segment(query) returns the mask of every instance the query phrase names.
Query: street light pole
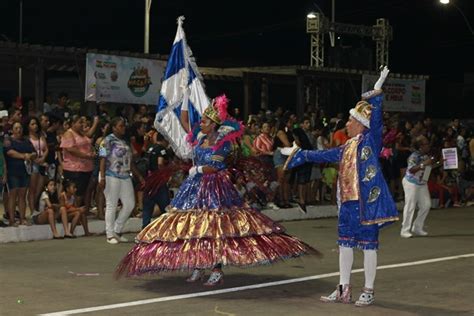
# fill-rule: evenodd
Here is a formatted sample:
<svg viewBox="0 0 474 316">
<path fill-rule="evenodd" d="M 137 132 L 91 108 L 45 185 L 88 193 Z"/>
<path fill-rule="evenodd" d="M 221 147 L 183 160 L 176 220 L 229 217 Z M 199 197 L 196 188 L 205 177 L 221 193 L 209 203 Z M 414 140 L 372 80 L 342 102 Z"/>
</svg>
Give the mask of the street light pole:
<svg viewBox="0 0 474 316">
<path fill-rule="evenodd" d="M 464 20 L 472 36 L 473 35 L 474 37 L 474 31 L 472 27 L 467 18 L 463 12 L 454 2 L 452 3 L 449 1 L 451 0 L 439 0 L 441 4 L 445 5 L 452 4 L 458 11 L 460 13 Z"/>
<path fill-rule="evenodd" d="M 459 12 L 462 16 L 468 28 L 471 33 L 471 35 L 473 35 L 474 37 L 474 31 L 467 18 L 461 9 L 454 3 L 453 4 L 453 5 Z"/>
<path fill-rule="evenodd" d="M 23 0 L 20 0 L 20 4 L 19 23 L 19 40 L 20 50 L 21 48 L 22 43 L 23 23 Z M 20 59 L 20 63 L 18 71 L 19 71 L 18 74 L 19 75 L 18 80 L 19 78 L 18 87 L 18 96 L 21 97 L 22 95 L 22 72 L 21 61 Z"/>
<path fill-rule="evenodd" d="M 144 36 L 144 53 L 147 54 L 149 53 L 149 32 L 150 16 L 150 12 L 152 1 L 153 0 L 145 0 L 145 17 Z"/>
<path fill-rule="evenodd" d="M 331 15 L 332 27 L 334 27 L 335 19 L 335 5 L 336 0 L 332 0 L 332 10 Z M 329 32 L 330 40 L 331 47 L 335 47 L 335 32 L 333 31 Z"/>
</svg>

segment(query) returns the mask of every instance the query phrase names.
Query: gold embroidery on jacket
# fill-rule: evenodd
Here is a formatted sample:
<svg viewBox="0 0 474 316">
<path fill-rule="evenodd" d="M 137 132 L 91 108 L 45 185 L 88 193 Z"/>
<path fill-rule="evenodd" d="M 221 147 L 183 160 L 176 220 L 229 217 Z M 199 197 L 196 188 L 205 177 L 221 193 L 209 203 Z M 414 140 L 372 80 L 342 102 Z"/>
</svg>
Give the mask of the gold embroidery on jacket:
<svg viewBox="0 0 474 316">
<path fill-rule="evenodd" d="M 357 167 L 357 150 L 359 141 L 359 137 L 352 137 L 346 144 L 342 157 L 340 165 L 339 177 L 341 204 L 347 201 L 358 200 L 360 195 L 359 190 L 359 179 Z"/>
</svg>

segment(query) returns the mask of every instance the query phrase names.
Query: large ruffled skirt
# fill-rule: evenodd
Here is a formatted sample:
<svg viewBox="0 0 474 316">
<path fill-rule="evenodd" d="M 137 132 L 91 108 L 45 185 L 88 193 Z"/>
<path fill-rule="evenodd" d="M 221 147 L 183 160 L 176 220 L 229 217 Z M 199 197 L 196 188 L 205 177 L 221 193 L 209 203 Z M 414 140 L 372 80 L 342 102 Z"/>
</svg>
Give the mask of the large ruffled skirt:
<svg viewBox="0 0 474 316">
<path fill-rule="evenodd" d="M 136 244 L 122 260 L 116 270 L 118 276 L 133 276 L 149 273 L 211 268 L 218 264 L 244 267 L 266 264 L 284 259 L 297 257 L 307 254 L 319 254 L 316 250 L 295 237 L 286 234 L 284 227 L 244 203 L 233 186 L 230 175 L 226 170 L 212 174 L 200 175 L 186 179 L 166 213 L 162 215 L 142 230 L 136 237 Z"/>
</svg>

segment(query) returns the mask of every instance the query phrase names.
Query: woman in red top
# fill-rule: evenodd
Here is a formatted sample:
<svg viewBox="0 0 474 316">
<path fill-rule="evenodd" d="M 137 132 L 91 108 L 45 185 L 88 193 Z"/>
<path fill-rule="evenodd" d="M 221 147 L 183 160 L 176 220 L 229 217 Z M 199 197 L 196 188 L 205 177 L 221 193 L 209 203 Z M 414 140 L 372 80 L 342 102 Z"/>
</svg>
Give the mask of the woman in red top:
<svg viewBox="0 0 474 316">
<path fill-rule="evenodd" d="M 345 121 L 341 120 L 340 120 L 336 123 L 335 130 L 335 131 L 332 137 L 332 141 L 333 141 L 332 147 L 337 147 L 345 144 L 349 138 L 346 133 Z"/>
<path fill-rule="evenodd" d="M 253 146 L 259 157 L 264 162 L 273 165 L 273 148 L 274 142 L 272 137 L 270 134 L 272 126 L 268 121 L 262 124 L 261 134 L 256 137 L 253 143 Z"/>
<path fill-rule="evenodd" d="M 148 141 L 146 135 L 146 124 L 142 122 L 137 122 L 132 125 L 131 132 L 130 143 L 131 143 L 134 160 L 136 160 L 142 157 L 148 146 Z"/>
</svg>

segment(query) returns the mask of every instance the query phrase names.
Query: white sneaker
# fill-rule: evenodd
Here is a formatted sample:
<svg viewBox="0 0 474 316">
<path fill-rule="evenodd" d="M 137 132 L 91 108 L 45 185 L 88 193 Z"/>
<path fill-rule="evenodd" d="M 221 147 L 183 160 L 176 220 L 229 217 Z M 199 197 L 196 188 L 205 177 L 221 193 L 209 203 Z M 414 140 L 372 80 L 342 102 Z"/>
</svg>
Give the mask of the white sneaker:
<svg viewBox="0 0 474 316">
<path fill-rule="evenodd" d="M 203 285 L 208 287 L 212 287 L 219 284 L 221 285 L 225 282 L 224 281 L 223 277 L 224 275 L 221 269 L 214 268 L 212 271 L 209 278 Z"/>
<path fill-rule="evenodd" d="M 130 241 L 121 234 L 115 233 L 115 238 L 120 242 L 127 242 Z"/>
<path fill-rule="evenodd" d="M 428 234 L 427 232 L 421 229 L 422 230 L 414 230 L 416 229 L 412 230 L 412 232 L 414 235 L 421 236 L 427 236 Z"/>
<path fill-rule="evenodd" d="M 374 297 L 374 293 L 373 289 L 371 289 L 363 288 L 363 291 L 360 296 L 358 300 L 355 302 L 355 306 L 361 307 L 368 306 L 373 304 L 375 300 Z"/>
<path fill-rule="evenodd" d="M 413 235 L 411 233 L 407 232 L 401 232 L 400 235 L 402 238 L 411 238 Z"/>
<path fill-rule="evenodd" d="M 119 243 L 120 242 L 116 239 L 118 238 L 112 237 L 111 238 L 107 238 L 107 243 L 111 244 L 115 244 L 114 245 Z"/>
<path fill-rule="evenodd" d="M 350 283 L 345 285 L 339 285 L 335 288 L 337 289 L 329 295 L 327 296 L 322 296 L 320 297 L 320 301 L 327 303 L 334 303 L 341 302 L 347 304 L 351 303 L 352 301 L 352 294 L 351 287 Z"/>
</svg>

